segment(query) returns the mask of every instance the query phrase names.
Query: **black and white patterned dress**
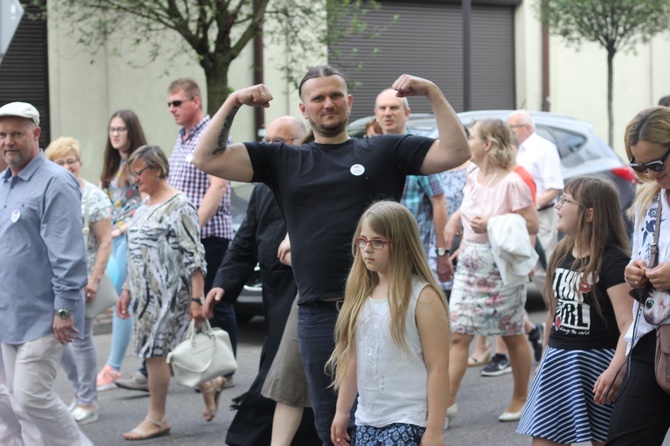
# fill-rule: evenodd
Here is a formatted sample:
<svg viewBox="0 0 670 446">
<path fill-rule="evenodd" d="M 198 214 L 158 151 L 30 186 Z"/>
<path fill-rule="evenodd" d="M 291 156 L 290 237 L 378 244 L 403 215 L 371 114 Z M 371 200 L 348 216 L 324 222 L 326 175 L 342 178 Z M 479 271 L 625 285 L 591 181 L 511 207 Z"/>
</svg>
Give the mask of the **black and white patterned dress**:
<svg viewBox="0 0 670 446">
<path fill-rule="evenodd" d="M 128 264 L 129 286 L 135 318 L 134 325 L 134 338 L 135 354 L 144 358 L 166 356 L 183 338 L 190 322 L 189 309 L 190 305 L 193 273 L 199 268 L 206 275 L 206 266 L 204 249 L 200 241 L 198 213 L 183 193 L 179 193 L 164 202 L 154 205 L 145 205 L 138 208 L 128 232 Z"/>
</svg>

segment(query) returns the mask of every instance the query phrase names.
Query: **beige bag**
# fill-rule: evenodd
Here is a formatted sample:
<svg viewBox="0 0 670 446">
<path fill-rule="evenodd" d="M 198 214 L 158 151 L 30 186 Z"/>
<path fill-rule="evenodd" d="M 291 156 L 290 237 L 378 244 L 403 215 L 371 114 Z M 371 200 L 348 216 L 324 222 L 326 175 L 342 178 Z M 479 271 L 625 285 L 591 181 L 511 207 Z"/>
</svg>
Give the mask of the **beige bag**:
<svg viewBox="0 0 670 446">
<path fill-rule="evenodd" d="M 86 302 L 86 307 L 85 314 L 86 318 L 94 318 L 107 309 L 115 305 L 118 299 L 118 294 L 111 278 L 105 273 L 101 277 L 94 299 L 90 302 Z M 82 231 L 84 237 L 85 247 L 87 247 L 89 232 L 90 228 L 89 227 L 90 213 L 89 208 L 89 199 L 88 192 L 84 198 L 85 202 L 84 223 Z"/>
<path fill-rule="evenodd" d="M 188 332 L 185 340 L 176 346 L 174 350 L 167 355 L 167 363 L 171 364 L 176 381 L 180 384 L 189 387 L 195 387 L 202 383 L 213 379 L 219 376 L 227 375 L 235 371 L 238 367 L 228 333 L 220 328 L 212 328 L 207 320 L 201 324 L 202 332 L 196 334 L 195 321 L 191 320 Z"/>
</svg>

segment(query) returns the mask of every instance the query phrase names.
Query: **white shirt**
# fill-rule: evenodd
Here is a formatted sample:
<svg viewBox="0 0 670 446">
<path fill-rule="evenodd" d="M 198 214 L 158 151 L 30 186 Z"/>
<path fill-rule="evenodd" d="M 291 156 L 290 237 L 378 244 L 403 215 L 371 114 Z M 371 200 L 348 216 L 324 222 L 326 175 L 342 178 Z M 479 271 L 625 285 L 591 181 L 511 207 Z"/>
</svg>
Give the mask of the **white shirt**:
<svg viewBox="0 0 670 446">
<path fill-rule="evenodd" d="M 552 189 L 562 190 L 564 185 L 562 175 L 560 158 L 556 146 L 551 142 L 534 133 L 519 146 L 517 157 L 517 163 L 526 169 L 532 176 L 535 181 L 537 190 L 536 197 L 538 197 L 547 190 Z"/>
<path fill-rule="evenodd" d="M 653 243 L 654 235 L 651 229 L 654 229 L 656 217 L 656 210 L 659 202 L 656 197 L 640 217 L 638 206 L 635 210 L 635 220 L 632 251 L 631 252 L 631 261 L 638 259 L 642 259 L 649 265 L 651 254 L 651 244 Z M 661 188 L 661 197 L 662 209 L 659 238 L 658 243 L 658 264 L 665 262 L 670 261 L 670 210 L 667 203 L 667 191 Z M 652 331 L 655 327 L 647 323 L 639 309 L 640 305 L 638 301 L 634 301 L 633 308 L 633 321 L 624 337 L 628 344 L 627 352 L 631 350 L 640 338 L 646 334 Z M 633 340 L 633 330 L 635 335 Z"/>
<path fill-rule="evenodd" d="M 356 425 L 365 425 L 379 428 L 394 423 L 405 423 L 425 427 L 427 422 L 428 408 L 427 382 L 428 378 L 427 370 L 423 357 L 421 342 L 415 318 L 415 309 L 420 292 L 427 284 L 415 275 L 412 285 L 412 294 L 405 320 L 406 336 L 409 352 L 402 351 L 392 340 L 390 328 L 390 311 L 387 299 L 379 300 L 368 298 L 361 309 L 357 320 L 355 338 L 357 361 L 357 381 L 359 396 L 355 419 Z"/>
</svg>

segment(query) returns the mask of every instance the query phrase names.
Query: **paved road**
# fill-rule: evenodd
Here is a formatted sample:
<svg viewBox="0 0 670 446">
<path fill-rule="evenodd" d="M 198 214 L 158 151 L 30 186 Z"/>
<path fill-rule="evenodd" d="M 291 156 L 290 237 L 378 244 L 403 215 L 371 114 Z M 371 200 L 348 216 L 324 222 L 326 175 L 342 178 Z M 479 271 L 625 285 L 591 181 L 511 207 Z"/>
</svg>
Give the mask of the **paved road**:
<svg viewBox="0 0 670 446">
<path fill-rule="evenodd" d="M 168 436 L 141 442 L 141 444 L 175 446 L 223 445 L 226 433 L 234 414 L 229 408 L 232 399 L 247 390 L 256 374 L 263 334 L 263 319 L 255 318 L 248 324 L 240 328 L 238 353 L 240 369 L 236 375 L 236 386 L 225 391 L 221 398 L 221 408 L 213 422 L 207 423 L 200 417 L 203 404 L 200 394 L 172 382 L 168 398 L 168 419 L 172 427 L 172 433 Z M 502 423 L 497 421 L 497 417 L 505 408 L 511 393 L 512 381 L 510 374 L 495 378 L 484 378 L 479 375 L 479 369 L 470 368 L 466 374 L 459 396 L 459 413 L 447 435 L 447 444 L 463 446 L 478 445 L 514 446 L 531 444 L 529 438 L 515 434 L 517 423 Z M 84 431 L 95 444 L 100 446 L 130 444 L 122 439 L 121 434 L 135 426 L 146 414 L 149 402 L 148 394 L 118 389 L 99 393 L 100 421 L 82 427 Z M 108 354 L 111 336 L 107 334 L 95 335 L 101 365 Z M 58 378 L 56 390 L 66 403 L 70 401 L 72 389 L 61 372 Z M 127 375 L 132 374 L 140 364 L 139 359 L 129 354 L 124 361 L 122 372 Z M 542 312 L 535 311 L 530 314 L 533 321 L 543 321 Z M 666 439 L 665 446 L 670 446 L 670 439 Z"/>
</svg>

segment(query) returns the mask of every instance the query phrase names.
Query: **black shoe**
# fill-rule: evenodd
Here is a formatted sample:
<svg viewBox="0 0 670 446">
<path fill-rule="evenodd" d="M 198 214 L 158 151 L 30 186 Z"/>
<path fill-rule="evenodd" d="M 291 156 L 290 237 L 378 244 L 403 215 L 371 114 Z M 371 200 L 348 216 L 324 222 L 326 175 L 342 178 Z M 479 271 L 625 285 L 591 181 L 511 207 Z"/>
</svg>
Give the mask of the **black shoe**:
<svg viewBox="0 0 670 446">
<path fill-rule="evenodd" d="M 535 324 L 533 329 L 528 333 L 528 337 L 533 349 L 534 353 L 534 358 L 536 362 L 540 361 L 542 357 L 543 345 L 543 328 L 541 324 Z"/>
<path fill-rule="evenodd" d="M 481 376 L 490 377 L 500 376 L 504 374 L 511 373 L 512 369 L 509 361 L 506 355 L 495 354 L 490 363 L 480 371 Z"/>
</svg>

